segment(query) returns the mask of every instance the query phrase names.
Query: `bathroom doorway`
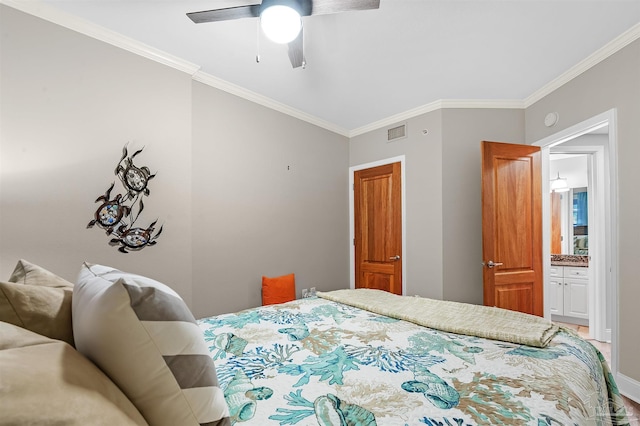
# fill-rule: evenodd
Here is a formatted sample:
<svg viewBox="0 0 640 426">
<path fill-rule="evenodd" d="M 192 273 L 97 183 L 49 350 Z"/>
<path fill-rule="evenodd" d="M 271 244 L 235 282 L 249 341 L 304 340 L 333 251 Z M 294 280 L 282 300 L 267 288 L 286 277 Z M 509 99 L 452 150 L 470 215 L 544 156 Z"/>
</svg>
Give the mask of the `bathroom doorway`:
<svg viewBox="0 0 640 426">
<path fill-rule="evenodd" d="M 611 110 L 534 143 L 542 148 L 542 172 L 545 177 L 550 176 L 550 153 L 577 154 L 585 155 L 590 168 L 589 197 L 592 201 L 592 208 L 589 212 L 588 239 L 589 274 L 589 323 L 590 337 L 600 341 L 612 341 L 612 363 L 613 371 L 617 371 L 617 348 L 616 335 L 618 314 L 616 310 L 617 302 L 617 177 L 617 147 L 615 129 L 615 110 Z M 543 251 L 545 283 L 545 317 L 550 317 L 550 293 L 548 289 L 551 264 L 551 196 L 543 197 Z M 543 179 L 543 194 L 551 194 L 551 179 Z"/>
<path fill-rule="evenodd" d="M 590 294 L 598 274 L 598 258 L 603 255 L 602 250 L 598 250 L 602 233 L 598 232 L 601 225 L 602 210 L 598 204 L 604 204 L 604 197 L 596 197 L 595 190 L 598 186 L 598 152 L 603 150 L 608 135 L 606 127 L 550 148 L 549 161 L 549 169 L 551 216 L 551 267 L 548 273 L 549 310 L 553 321 L 579 325 L 587 328 L 591 338 L 596 338 L 593 329 L 596 298 Z M 603 340 L 611 339 L 605 336 Z"/>
</svg>

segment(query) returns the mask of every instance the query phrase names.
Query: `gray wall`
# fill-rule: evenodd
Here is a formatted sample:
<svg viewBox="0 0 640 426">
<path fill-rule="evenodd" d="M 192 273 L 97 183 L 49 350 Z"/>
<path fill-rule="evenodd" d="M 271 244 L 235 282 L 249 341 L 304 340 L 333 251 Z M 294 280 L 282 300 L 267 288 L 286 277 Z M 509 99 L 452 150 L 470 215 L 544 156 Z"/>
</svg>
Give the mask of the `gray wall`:
<svg viewBox="0 0 640 426">
<path fill-rule="evenodd" d="M 640 353 L 640 315 L 636 305 L 640 297 L 637 262 L 640 257 L 640 229 L 637 225 L 640 209 L 640 199 L 637 188 L 640 181 L 640 169 L 637 162 L 640 157 L 640 127 L 637 122 L 640 115 L 640 41 L 636 41 L 561 87 L 526 109 L 526 142 L 531 143 L 613 108 L 617 108 L 618 162 L 619 262 L 618 274 L 619 284 L 618 302 L 619 324 L 619 372 L 630 378 L 640 382 L 640 365 L 637 361 Z M 551 128 L 544 127 L 543 121 L 545 114 L 558 111 L 560 118 L 558 124 Z"/>
<path fill-rule="evenodd" d="M 407 120 L 408 138 L 390 143 L 386 141 L 386 127 L 352 138 L 350 142 L 350 165 L 354 166 L 400 155 L 406 155 L 406 197 L 407 209 L 406 228 L 407 294 L 481 304 L 483 300 L 482 286 L 481 203 L 480 171 L 481 161 L 480 140 L 524 143 L 524 114 L 523 110 L 499 109 L 442 109 Z"/>
<path fill-rule="evenodd" d="M 0 279 L 7 279 L 17 260 L 21 257 L 48 268 L 74 282 L 83 261 L 105 264 L 161 279 L 178 291 L 187 302 L 191 303 L 191 147 L 191 77 L 185 74 L 104 43 L 4 6 L 0 6 L 1 49 L 0 112 Z M 146 225 L 158 217 L 167 226 L 157 245 L 136 253 L 122 254 L 108 244 L 109 239 L 100 228 L 86 229 L 98 205 L 93 202 L 116 179 L 114 171 L 127 141 L 133 149 L 147 147 L 135 160 L 139 166 L 146 165 L 159 174 L 150 183 L 151 192 L 139 222 Z"/>
<path fill-rule="evenodd" d="M 443 123 L 442 191 L 443 241 L 443 299 L 469 303 L 482 304 L 483 302 L 481 203 L 481 151 L 480 144 L 482 140 L 498 142 L 524 143 L 524 114 L 523 110 L 505 109 L 446 109 L 442 111 Z"/>
<path fill-rule="evenodd" d="M 105 264 L 158 279 L 174 288 L 187 302 L 198 317 L 243 309 L 260 304 L 260 277 L 296 272 L 298 293 L 303 286 L 327 290 L 348 287 L 348 142 L 347 138 L 193 81 L 189 75 L 5 6 L 0 6 L 1 49 L 0 212 L 0 279 L 7 279 L 19 258 L 29 259 L 74 282 L 82 261 Z M 135 164 L 149 166 L 158 176 L 150 182 L 151 192 L 140 220 L 144 224 L 158 218 L 165 226 L 157 245 L 124 255 L 108 244 L 109 238 L 99 228 L 85 229 L 98 205 L 93 202 L 115 179 L 114 170 L 126 142 L 132 150 L 146 146 Z"/>
<path fill-rule="evenodd" d="M 327 291 L 347 287 L 349 274 L 348 229 L 348 140 L 344 137 L 199 83 L 193 83 L 193 247 L 194 313 L 199 316 L 239 310 L 261 304 L 261 276 L 276 276 L 295 272 L 297 291 L 314 286 L 319 290 Z"/>
</svg>

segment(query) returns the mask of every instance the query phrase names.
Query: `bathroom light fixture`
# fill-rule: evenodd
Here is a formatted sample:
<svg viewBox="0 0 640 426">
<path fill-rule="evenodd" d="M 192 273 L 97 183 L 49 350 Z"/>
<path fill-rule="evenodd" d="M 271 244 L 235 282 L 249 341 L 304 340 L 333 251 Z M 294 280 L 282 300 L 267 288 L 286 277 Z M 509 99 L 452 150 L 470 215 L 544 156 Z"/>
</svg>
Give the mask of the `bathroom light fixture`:
<svg viewBox="0 0 640 426">
<path fill-rule="evenodd" d="M 569 187 L 566 178 L 561 178 L 558 171 L 558 173 L 557 178 L 551 180 L 551 184 L 550 186 L 551 192 L 565 192 L 569 191 Z"/>
<path fill-rule="evenodd" d="M 289 0 L 276 0 L 272 1 L 264 0 L 262 4 L 260 15 L 260 24 L 263 32 L 269 39 L 276 43 L 285 44 L 295 40 L 302 28 L 302 22 L 298 2 Z"/>
</svg>

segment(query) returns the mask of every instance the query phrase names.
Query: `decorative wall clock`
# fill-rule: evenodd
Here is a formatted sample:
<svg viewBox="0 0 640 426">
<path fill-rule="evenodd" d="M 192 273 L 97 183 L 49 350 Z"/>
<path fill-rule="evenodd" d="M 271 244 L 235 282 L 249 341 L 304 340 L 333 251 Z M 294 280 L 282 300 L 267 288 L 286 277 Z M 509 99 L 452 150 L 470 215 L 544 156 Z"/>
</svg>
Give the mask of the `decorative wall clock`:
<svg viewBox="0 0 640 426">
<path fill-rule="evenodd" d="M 164 227 L 154 233 L 157 220 L 146 227 L 134 226 L 144 208 L 143 197 L 149 196 L 150 192 L 148 185 L 149 181 L 155 177 L 147 166 L 139 167 L 134 164 L 134 159 L 144 148 L 140 149 L 130 156 L 128 154 L 127 145 L 124 146 L 122 156 L 115 170 L 115 174 L 119 179 L 126 193 L 117 195 L 111 199 L 111 193 L 115 185 L 114 181 L 104 194 L 100 196 L 94 202 L 101 203 L 95 212 L 94 219 L 89 222 L 86 227 L 90 228 L 96 225 L 105 230 L 107 235 L 113 236 L 109 243 L 115 246 L 119 246 L 119 252 L 126 253 L 130 250 L 140 250 L 147 246 L 155 245 Z"/>
</svg>

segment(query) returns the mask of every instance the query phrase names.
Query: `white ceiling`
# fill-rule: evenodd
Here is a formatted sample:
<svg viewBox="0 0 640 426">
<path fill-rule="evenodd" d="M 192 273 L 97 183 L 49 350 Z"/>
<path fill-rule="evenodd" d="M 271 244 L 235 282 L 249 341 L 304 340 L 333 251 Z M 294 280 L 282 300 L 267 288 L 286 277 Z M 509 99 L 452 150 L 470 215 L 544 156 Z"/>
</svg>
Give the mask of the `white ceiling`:
<svg viewBox="0 0 640 426">
<path fill-rule="evenodd" d="M 285 45 L 276 45 L 257 35 L 257 18 L 195 25 L 185 16 L 187 12 L 206 10 L 221 5 L 232 6 L 245 3 L 239 0 L 42 0 L 48 5 L 200 66 L 202 72 L 261 95 L 349 132 L 440 100 L 524 100 L 592 54 L 640 22 L 640 0 L 553 0 L 469 0 L 381 0 L 381 9 L 304 17 L 306 69 L 291 69 Z M 34 0 L 8 0 L 6 4 L 27 3 L 34 4 Z M 256 64 L 257 39 L 262 62 Z"/>
</svg>

